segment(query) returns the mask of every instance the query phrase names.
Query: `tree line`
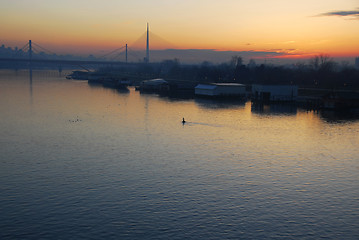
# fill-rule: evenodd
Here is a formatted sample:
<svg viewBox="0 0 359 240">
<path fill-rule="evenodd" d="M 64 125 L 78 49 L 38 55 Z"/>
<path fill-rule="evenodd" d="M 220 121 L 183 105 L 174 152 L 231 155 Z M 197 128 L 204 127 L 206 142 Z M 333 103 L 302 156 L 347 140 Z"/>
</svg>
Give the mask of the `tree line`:
<svg viewBox="0 0 359 240">
<path fill-rule="evenodd" d="M 216 65 L 206 62 L 199 65 L 190 65 L 180 64 L 178 59 L 164 61 L 158 64 L 153 64 L 149 65 L 143 64 L 136 71 L 149 74 L 153 77 L 159 77 L 168 79 L 193 81 L 199 83 L 226 82 L 248 84 L 274 84 L 297 85 L 301 87 L 308 87 L 334 89 L 355 89 L 359 90 L 359 69 L 346 63 L 339 64 L 327 55 L 318 55 L 309 60 L 307 63 L 299 63 L 288 66 L 284 66 L 264 64 L 257 65 L 254 60 L 250 60 L 248 64 L 244 64 L 242 58 L 237 56 L 233 57 L 229 62 Z"/>
<path fill-rule="evenodd" d="M 154 63 L 148 64 L 144 63 L 132 64 L 127 67 L 123 67 L 115 71 L 131 73 L 134 75 L 138 75 L 142 78 L 160 78 L 178 80 L 184 80 L 196 83 L 227 82 L 247 84 L 274 84 L 297 85 L 301 87 L 309 87 L 333 89 L 354 89 L 359 90 L 359 69 L 346 63 L 339 64 L 332 59 L 329 55 L 322 54 L 314 57 L 307 62 L 300 62 L 296 64 L 288 66 L 284 66 L 267 64 L 256 64 L 254 59 L 250 60 L 248 64 L 243 64 L 243 59 L 239 56 L 233 56 L 230 61 L 220 64 L 215 65 L 208 62 L 204 62 L 198 65 L 193 65 L 181 64 L 178 59 L 169 60 L 165 60 L 159 63 Z M 7 57 L 14 56 L 26 57 L 28 53 L 18 49 L 6 48 L 3 44 L 0 48 L 0 57 Z M 71 55 L 59 55 L 54 54 L 50 55 L 43 52 L 33 54 L 41 57 L 63 59 L 78 59 L 94 60 L 93 56 L 89 56 L 85 58 L 76 57 Z M 25 63 L 0 62 L 0 68 L 25 68 L 29 65 Z M 98 71 L 114 71 L 113 68 L 104 67 Z"/>
</svg>

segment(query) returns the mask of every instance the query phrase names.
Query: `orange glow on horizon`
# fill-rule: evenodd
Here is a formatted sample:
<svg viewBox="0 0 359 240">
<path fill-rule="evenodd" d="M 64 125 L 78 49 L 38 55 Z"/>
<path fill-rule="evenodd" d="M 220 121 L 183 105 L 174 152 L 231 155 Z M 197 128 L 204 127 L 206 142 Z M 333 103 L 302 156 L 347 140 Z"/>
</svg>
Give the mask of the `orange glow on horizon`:
<svg viewBox="0 0 359 240">
<path fill-rule="evenodd" d="M 156 4 L 140 0 L 123 2 L 113 1 L 91 1 L 87 2 L 64 0 L 55 3 L 51 1 L 42 1 L 42 4 L 35 4 L 23 0 L 21 5 L 9 0 L 3 0 L 0 12 L 0 18 L 4 24 L 0 24 L 0 31 L 3 37 L 0 44 L 4 44 L 8 47 L 21 47 L 27 43 L 29 39 L 59 54 L 70 54 L 95 55 L 105 51 L 110 51 L 127 45 L 131 48 L 145 50 L 145 40 L 146 22 L 150 24 L 150 50 L 169 49 L 202 49 L 227 52 L 254 52 L 253 58 L 302 59 L 325 53 L 333 57 L 352 57 L 359 56 L 359 19 L 350 14 L 350 9 L 354 13 L 358 7 L 357 1 L 318 0 L 314 2 L 310 0 L 295 1 L 279 0 L 274 1 L 262 0 L 249 1 L 245 2 L 236 0 L 218 1 L 213 0 L 201 1 L 166 1 L 166 4 Z M 350 16 L 330 14 L 335 10 L 348 11 Z M 140 1 L 143 8 L 137 8 Z"/>
</svg>

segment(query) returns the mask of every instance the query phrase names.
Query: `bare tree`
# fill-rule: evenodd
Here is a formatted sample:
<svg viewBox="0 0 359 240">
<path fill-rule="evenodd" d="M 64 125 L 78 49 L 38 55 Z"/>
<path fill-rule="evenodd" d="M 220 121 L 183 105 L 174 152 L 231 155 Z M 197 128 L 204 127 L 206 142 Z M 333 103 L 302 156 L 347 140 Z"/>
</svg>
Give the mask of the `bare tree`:
<svg viewBox="0 0 359 240">
<path fill-rule="evenodd" d="M 310 60 L 310 65 L 314 71 L 314 76 L 315 76 L 314 80 L 314 84 L 323 86 L 327 85 L 331 82 L 332 82 L 336 64 L 330 56 L 326 54 L 321 54 L 316 56 Z"/>
<path fill-rule="evenodd" d="M 237 67 L 241 66 L 243 63 L 242 57 L 238 56 L 232 56 L 232 58 L 230 62 L 230 65 L 236 68 Z"/>
<path fill-rule="evenodd" d="M 321 54 L 314 57 L 310 60 L 310 65 L 314 70 L 318 70 L 333 71 L 335 67 L 335 63 L 331 57 L 329 55 L 325 54 Z"/>
</svg>

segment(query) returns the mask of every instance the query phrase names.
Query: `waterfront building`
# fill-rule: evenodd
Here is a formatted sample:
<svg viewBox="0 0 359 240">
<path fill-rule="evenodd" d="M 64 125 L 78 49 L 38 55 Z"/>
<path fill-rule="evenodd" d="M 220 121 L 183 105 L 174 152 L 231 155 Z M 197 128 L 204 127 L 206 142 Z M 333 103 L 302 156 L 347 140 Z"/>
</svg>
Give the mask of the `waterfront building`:
<svg viewBox="0 0 359 240">
<path fill-rule="evenodd" d="M 267 85 L 255 84 L 253 85 L 252 86 L 252 92 L 253 100 L 261 101 L 265 101 L 269 102 L 270 101 L 295 101 L 298 95 L 298 86 L 292 85 Z"/>
<path fill-rule="evenodd" d="M 167 81 L 159 78 L 160 79 L 154 79 L 142 81 L 140 85 L 140 90 L 144 92 L 159 92 L 168 91 L 169 87 L 169 85 Z"/>
<path fill-rule="evenodd" d="M 198 84 L 195 88 L 195 95 L 199 96 L 216 97 L 245 97 L 246 95 L 246 86 L 242 84 L 234 83 L 209 83 L 207 84 Z"/>
<path fill-rule="evenodd" d="M 343 110 L 346 109 L 355 109 L 359 108 L 359 93 L 357 92 L 332 92 L 328 94 L 326 94 L 323 98 L 323 107 L 327 109 Z"/>
</svg>

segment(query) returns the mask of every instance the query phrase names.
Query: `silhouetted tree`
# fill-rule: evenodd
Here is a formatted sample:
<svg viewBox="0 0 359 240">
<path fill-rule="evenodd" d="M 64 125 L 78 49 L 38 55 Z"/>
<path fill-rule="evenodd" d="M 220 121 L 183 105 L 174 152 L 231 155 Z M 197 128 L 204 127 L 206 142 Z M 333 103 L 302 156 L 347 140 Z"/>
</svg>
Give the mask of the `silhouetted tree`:
<svg viewBox="0 0 359 240">
<path fill-rule="evenodd" d="M 239 56 L 232 56 L 232 58 L 230 62 L 230 65 L 234 67 L 235 69 L 237 66 L 241 66 L 243 63 L 243 59 Z"/>
<path fill-rule="evenodd" d="M 336 63 L 329 57 L 330 56 L 325 54 L 321 54 L 316 56 L 310 60 L 310 64 L 314 72 L 313 71 L 314 77 L 314 85 L 322 87 L 327 87 L 328 85 L 332 85 L 333 77 Z"/>
</svg>

